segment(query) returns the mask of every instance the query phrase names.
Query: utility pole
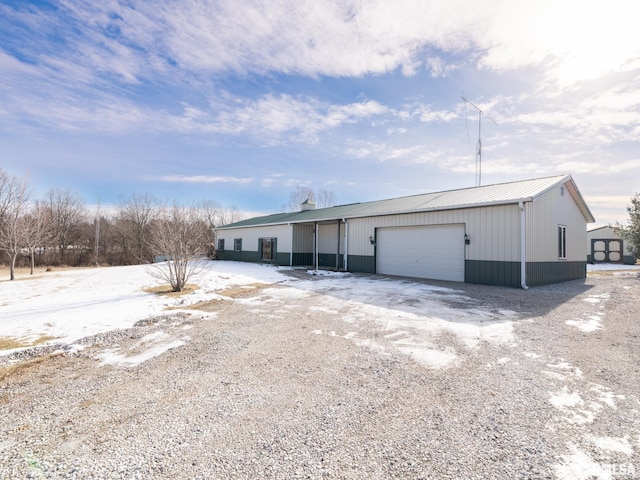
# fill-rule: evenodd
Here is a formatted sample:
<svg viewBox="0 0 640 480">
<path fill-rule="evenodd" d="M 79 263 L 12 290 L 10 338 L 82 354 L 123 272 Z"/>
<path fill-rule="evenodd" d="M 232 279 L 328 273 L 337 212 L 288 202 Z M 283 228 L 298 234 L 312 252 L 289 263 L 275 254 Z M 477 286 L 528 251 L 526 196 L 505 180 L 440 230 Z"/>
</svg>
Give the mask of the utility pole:
<svg viewBox="0 0 640 480">
<path fill-rule="evenodd" d="M 481 186 L 481 179 L 482 157 L 481 129 L 482 118 L 483 112 L 480 108 L 470 101 L 463 96 L 462 95 L 462 100 L 467 103 L 474 107 L 478 112 L 478 139 L 476 151 L 476 186 Z M 498 126 L 498 124 L 490 117 L 485 113 L 486 118 L 490 120 L 494 125 Z"/>
<path fill-rule="evenodd" d="M 98 200 L 96 219 L 95 243 L 94 250 L 95 257 L 96 267 L 99 267 L 99 246 L 100 224 L 100 200 Z"/>
</svg>

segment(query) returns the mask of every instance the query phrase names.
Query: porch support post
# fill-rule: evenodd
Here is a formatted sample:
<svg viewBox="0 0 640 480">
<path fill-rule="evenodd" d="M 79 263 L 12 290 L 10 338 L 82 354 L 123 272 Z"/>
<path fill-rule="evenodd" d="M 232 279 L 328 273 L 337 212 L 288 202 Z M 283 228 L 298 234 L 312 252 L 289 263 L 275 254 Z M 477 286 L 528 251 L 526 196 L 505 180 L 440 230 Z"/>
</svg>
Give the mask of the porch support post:
<svg viewBox="0 0 640 480">
<path fill-rule="evenodd" d="M 337 273 L 339 270 L 339 265 L 340 245 L 340 226 L 341 222 L 339 218 L 336 222 L 337 228 L 337 247 L 335 260 L 336 264 L 335 267 Z"/>
</svg>

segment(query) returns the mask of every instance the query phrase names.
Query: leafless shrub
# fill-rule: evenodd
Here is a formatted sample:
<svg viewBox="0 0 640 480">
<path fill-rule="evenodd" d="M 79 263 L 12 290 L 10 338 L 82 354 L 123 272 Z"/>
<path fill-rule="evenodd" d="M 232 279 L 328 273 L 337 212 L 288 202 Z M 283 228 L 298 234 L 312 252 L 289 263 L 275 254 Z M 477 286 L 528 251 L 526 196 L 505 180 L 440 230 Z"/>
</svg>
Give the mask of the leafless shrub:
<svg viewBox="0 0 640 480">
<path fill-rule="evenodd" d="M 189 279 L 200 271 L 206 259 L 206 250 L 211 234 L 199 214 L 197 207 L 193 206 L 183 207 L 174 203 L 171 207 L 163 206 L 158 208 L 158 212 L 150 226 L 150 232 L 148 245 L 150 252 L 154 255 L 156 262 L 151 265 L 156 276 L 168 282 L 174 292 L 182 291 Z"/>
</svg>

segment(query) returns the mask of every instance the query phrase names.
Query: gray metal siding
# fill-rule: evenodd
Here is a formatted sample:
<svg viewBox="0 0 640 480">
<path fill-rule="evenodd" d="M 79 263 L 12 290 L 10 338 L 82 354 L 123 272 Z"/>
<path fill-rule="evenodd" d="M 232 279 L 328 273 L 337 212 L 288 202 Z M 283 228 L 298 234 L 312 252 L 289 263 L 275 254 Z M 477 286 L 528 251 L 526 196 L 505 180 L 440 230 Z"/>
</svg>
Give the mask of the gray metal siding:
<svg viewBox="0 0 640 480">
<path fill-rule="evenodd" d="M 319 253 L 326 254 L 335 254 L 338 250 L 338 243 L 340 247 L 340 253 L 344 253 L 344 224 L 340 223 L 340 226 L 336 221 L 331 223 L 318 225 L 319 233 L 318 242 L 319 240 Z"/>
<path fill-rule="evenodd" d="M 268 226 L 245 228 L 238 228 L 221 230 L 217 231 L 217 239 L 224 239 L 227 251 L 233 248 L 235 238 L 241 238 L 243 251 L 258 251 L 259 243 L 260 238 L 278 238 L 278 249 L 284 251 L 290 251 L 291 247 L 291 225 L 278 225 L 276 226 Z"/>
<path fill-rule="evenodd" d="M 519 261 L 519 210 L 517 205 L 502 205 L 496 206 L 434 212 L 426 212 L 402 215 L 394 215 L 349 220 L 349 254 L 370 256 L 374 254 L 374 249 L 369 240 L 369 236 L 374 235 L 375 229 L 383 227 L 439 225 L 448 224 L 464 224 L 466 232 L 470 239 L 470 244 L 466 248 L 466 259 L 497 261 Z"/>
<path fill-rule="evenodd" d="M 313 229 L 313 225 L 297 225 L 292 225 L 293 231 L 293 250 L 294 255 L 299 254 L 313 253 L 314 238 Z"/>
<path fill-rule="evenodd" d="M 586 220 L 567 189 L 561 194 L 562 186 L 557 186 L 527 206 L 527 252 L 526 256 L 527 262 L 558 262 L 585 261 L 587 257 L 586 238 Z M 558 253 L 558 225 L 566 226 L 567 255 L 565 260 L 559 260 Z"/>
</svg>

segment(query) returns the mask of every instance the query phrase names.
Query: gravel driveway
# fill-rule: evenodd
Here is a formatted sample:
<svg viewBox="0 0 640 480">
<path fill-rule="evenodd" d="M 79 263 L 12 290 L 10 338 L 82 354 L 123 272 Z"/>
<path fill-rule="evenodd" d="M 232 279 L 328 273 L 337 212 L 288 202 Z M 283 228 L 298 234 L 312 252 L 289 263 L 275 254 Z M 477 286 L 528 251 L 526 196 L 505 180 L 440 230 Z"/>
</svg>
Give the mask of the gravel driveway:
<svg viewBox="0 0 640 480">
<path fill-rule="evenodd" d="M 318 478 L 531 479 L 639 478 L 640 474 L 640 277 L 628 275 L 594 275 L 585 280 L 523 290 L 441 282 L 414 282 L 370 276 L 358 280 L 385 282 L 385 295 L 397 295 L 397 307 L 382 322 L 373 292 L 367 303 L 349 300 L 349 276 L 306 278 L 295 272 L 286 285 L 247 286 L 189 311 L 177 311 L 139 323 L 136 327 L 84 339 L 85 349 L 62 352 L 41 351 L 6 367 L 20 355 L 0 359 L 0 475 L 2 479 L 31 478 L 106 479 Z M 474 318 L 482 318 L 473 339 L 459 332 Z M 427 304 L 414 292 L 431 287 Z M 159 356 L 148 355 L 160 343 L 166 346 Z"/>
</svg>

